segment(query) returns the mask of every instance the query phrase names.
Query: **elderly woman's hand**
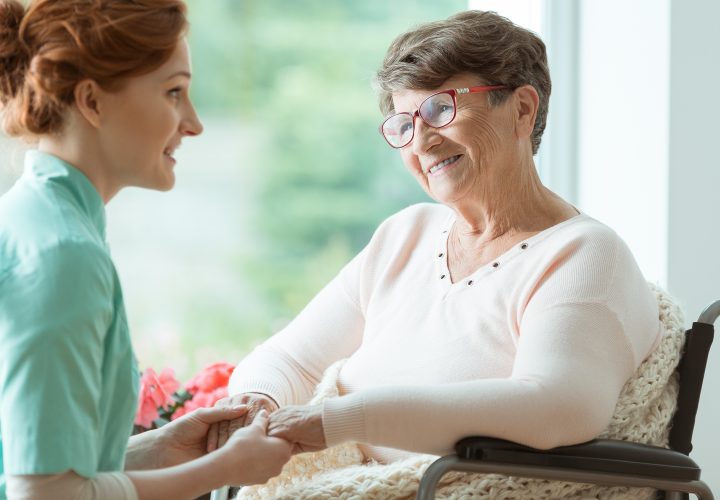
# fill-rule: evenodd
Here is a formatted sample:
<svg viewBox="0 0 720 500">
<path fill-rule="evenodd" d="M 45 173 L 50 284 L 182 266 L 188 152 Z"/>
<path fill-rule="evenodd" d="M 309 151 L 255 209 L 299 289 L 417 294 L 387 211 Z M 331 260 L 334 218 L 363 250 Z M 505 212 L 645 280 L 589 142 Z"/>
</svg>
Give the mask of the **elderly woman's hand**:
<svg viewBox="0 0 720 500">
<path fill-rule="evenodd" d="M 241 417 L 230 421 L 225 421 L 212 425 L 208 433 L 207 442 L 207 451 L 210 452 L 222 447 L 236 430 L 251 424 L 258 412 L 263 409 L 270 413 L 276 411 L 278 407 L 274 400 L 264 394 L 256 393 L 242 393 L 221 399 L 214 405 L 224 407 L 235 407 L 239 405 L 244 405 L 248 407 L 247 413 Z"/>
<path fill-rule="evenodd" d="M 268 427 L 268 435 L 282 438 L 295 444 L 293 453 L 309 452 L 321 450 L 327 447 L 325 439 L 322 421 L 322 405 L 317 405 L 309 406 L 289 406 L 279 409 L 271 415 Z"/>
</svg>

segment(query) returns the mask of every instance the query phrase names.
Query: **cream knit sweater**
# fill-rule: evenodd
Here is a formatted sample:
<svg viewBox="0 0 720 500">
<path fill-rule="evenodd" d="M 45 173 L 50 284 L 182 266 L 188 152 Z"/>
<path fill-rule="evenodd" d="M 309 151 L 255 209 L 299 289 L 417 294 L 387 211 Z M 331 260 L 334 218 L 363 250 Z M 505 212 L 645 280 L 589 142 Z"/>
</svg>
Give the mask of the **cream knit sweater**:
<svg viewBox="0 0 720 500">
<path fill-rule="evenodd" d="M 326 369 L 339 359 L 348 358 L 336 377 L 340 396 L 323 401 L 323 425 L 329 447 L 347 441 L 360 441 L 365 457 L 388 463 L 409 456 L 397 450 L 441 455 L 451 452 L 455 442 L 468 435 L 493 436 L 545 449 L 595 438 L 608 426 L 623 385 L 657 344 L 661 333 L 657 303 L 627 247 L 611 229 L 582 214 L 530 237 L 463 280 L 451 284 L 446 262 L 447 236 L 455 217 L 451 210 L 436 204 L 419 204 L 393 215 L 380 226 L 367 247 L 340 272 L 285 329 L 271 338 L 240 363 L 231 378 L 230 393 L 261 392 L 273 397 L 280 405 L 307 403 Z"/>
</svg>

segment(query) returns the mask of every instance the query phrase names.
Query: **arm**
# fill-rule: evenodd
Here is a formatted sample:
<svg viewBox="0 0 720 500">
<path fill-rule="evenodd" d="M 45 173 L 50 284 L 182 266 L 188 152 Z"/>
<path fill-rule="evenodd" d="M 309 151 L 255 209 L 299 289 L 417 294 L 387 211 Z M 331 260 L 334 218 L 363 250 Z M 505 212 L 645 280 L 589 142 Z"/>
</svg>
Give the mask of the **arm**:
<svg viewBox="0 0 720 500">
<path fill-rule="evenodd" d="M 590 304 L 577 304 L 549 309 L 524 325 L 511 378 L 479 380 L 438 386 L 378 388 L 324 402 L 323 423 L 328 446 L 350 439 L 379 445 L 435 454 L 451 452 L 453 444 L 463 437 L 474 435 L 497 437 L 541 448 L 578 443 L 596 437 L 609 422 L 622 387 L 634 370 L 633 357 L 619 323 L 612 313 L 601 307 Z"/>
<path fill-rule="evenodd" d="M 52 475 L 7 475 L 7 496 L 9 500 L 53 500 L 62 499 L 85 500 L 102 499 L 117 500 L 138 500 L 137 493 L 132 483 L 127 476 L 122 473 L 103 473 L 98 475 L 93 479 L 88 479 L 80 476 L 71 470 L 60 474 Z"/>
<path fill-rule="evenodd" d="M 133 471 L 125 473 L 102 473 L 91 479 L 80 476 L 72 471 L 54 475 L 8 476 L 8 497 L 13 500 L 27 499 L 80 500 L 162 500 L 168 498 L 194 498 L 226 484 L 250 484 L 261 483 L 278 474 L 290 455 L 290 445 L 282 439 L 266 437 L 267 414 L 261 413 L 250 426 L 234 434 L 226 446 L 216 452 L 188 462 L 168 468 L 145 471 Z"/>
<path fill-rule="evenodd" d="M 155 429 L 131 436 L 128 442 L 125 458 L 125 470 L 139 470 L 154 469 L 162 467 L 161 455 L 156 451 L 159 447 L 159 435 L 160 429 Z"/>
<path fill-rule="evenodd" d="M 209 428 L 213 425 L 220 422 L 229 421 L 242 417 L 249 409 L 245 406 L 218 406 L 213 408 L 200 408 L 169 423 L 160 428 L 141 433 L 130 437 L 125 458 L 125 470 L 148 470 L 174 466 L 199 458 L 206 454 Z"/>
<path fill-rule="evenodd" d="M 571 304 L 552 308 L 530 319 L 524 327 L 512 376 L 506 379 L 489 379 L 430 386 L 388 386 L 362 390 L 349 395 L 324 401 L 322 407 L 287 407 L 272 415 L 270 434 L 296 442 L 300 450 L 313 450 L 350 440 L 411 451 L 441 455 L 451 452 L 454 443 L 464 437 L 475 435 L 497 437 L 541 448 L 548 448 L 585 441 L 597 436 L 608 423 L 623 385 L 634 369 L 632 353 L 618 321 L 606 308 L 593 304 Z"/>
<path fill-rule="evenodd" d="M 72 242 L 48 249 L 40 255 L 32 256 L 4 277 L 3 290 L 10 292 L 0 300 L 0 350 L 3 354 L 3 375 L 0 379 L 0 416 L 5 467 L 5 473 L 13 475 L 37 474 L 73 469 L 89 476 L 96 472 L 101 444 L 99 403 L 101 396 L 102 367 L 105 336 L 112 319 L 112 269 L 108 257 L 92 244 Z"/>
<path fill-rule="evenodd" d="M 363 252 L 352 261 L 322 290 L 312 300 L 287 327 L 256 349 L 237 366 L 230 380 L 229 394 L 258 393 L 267 395 L 280 406 L 307 402 L 326 369 L 337 360 L 348 357 L 360 346 L 364 324 L 364 314 L 359 297 L 359 275 L 363 261 Z"/>
<path fill-rule="evenodd" d="M 280 472 L 284 464 L 289 460 L 291 447 L 286 440 L 266 436 L 268 419 L 267 412 L 259 412 L 252 424 L 234 433 L 222 448 L 192 461 L 164 469 L 148 471 L 135 471 L 127 472 L 135 487 L 141 500 L 149 500 L 182 497 L 194 498 L 226 484 L 243 485 L 263 483 Z"/>
<path fill-rule="evenodd" d="M 336 361 L 351 355 L 360 345 L 364 323 L 364 315 L 358 299 L 357 275 L 362 257 L 361 253 L 330 283 L 326 286 L 288 326 L 254 351 L 236 367 L 229 384 L 229 396 L 216 404 L 230 406 L 240 404 L 250 405 L 250 410 L 246 417 L 230 422 L 223 422 L 212 426 L 208 434 L 207 451 L 212 451 L 223 445 L 230 434 L 253 420 L 256 409 L 264 408 L 271 413 L 284 405 L 308 401 L 326 368 Z"/>
<path fill-rule="evenodd" d="M 416 240 L 418 230 L 418 213 L 425 214 L 419 218 L 428 217 L 427 206 L 414 206 L 390 217 L 378 227 L 368 245 L 345 266 L 340 272 L 306 307 L 287 327 L 256 349 L 239 364 L 230 380 L 229 394 L 257 393 L 264 394 L 281 407 L 291 404 L 302 404 L 308 401 L 327 368 L 335 362 L 350 356 L 359 349 L 363 341 L 368 305 L 376 287 L 381 287 L 378 278 L 392 268 L 395 273 L 413 250 L 413 243 L 405 244 Z M 440 216 L 446 219 L 447 211 Z"/>
</svg>

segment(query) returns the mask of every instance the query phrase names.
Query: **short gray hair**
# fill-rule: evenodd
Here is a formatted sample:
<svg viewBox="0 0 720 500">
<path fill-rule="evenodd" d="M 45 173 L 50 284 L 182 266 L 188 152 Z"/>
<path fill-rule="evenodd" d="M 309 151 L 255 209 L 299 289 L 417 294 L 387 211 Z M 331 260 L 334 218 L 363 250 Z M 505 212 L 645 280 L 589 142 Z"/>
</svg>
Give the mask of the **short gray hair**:
<svg viewBox="0 0 720 500">
<path fill-rule="evenodd" d="M 423 24 L 397 37 L 389 47 L 382 65 L 376 74 L 375 85 L 379 93 L 379 103 L 383 115 L 393 113 L 392 93 L 403 90 L 428 90 L 436 88 L 454 75 L 467 72 L 478 76 L 484 84 L 493 85 L 500 84 L 505 85 L 510 89 L 489 92 L 489 104 L 496 105 L 503 103 L 514 89 L 524 85 L 533 85 L 539 96 L 539 107 L 531 138 L 533 154 L 537 153 L 546 124 L 551 86 L 545 44 L 538 36 L 495 13 L 474 10 L 458 13 L 445 20 Z"/>
</svg>

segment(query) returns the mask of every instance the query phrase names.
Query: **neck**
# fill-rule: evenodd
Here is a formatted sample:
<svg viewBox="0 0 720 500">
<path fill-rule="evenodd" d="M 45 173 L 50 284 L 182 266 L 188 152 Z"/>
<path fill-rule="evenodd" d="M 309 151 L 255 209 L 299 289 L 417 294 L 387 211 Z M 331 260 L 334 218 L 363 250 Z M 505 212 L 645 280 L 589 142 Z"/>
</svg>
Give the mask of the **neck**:
<svg viewBox="0 0 720 500">
<path fill-rule="evenodd" d="M 575 215 L 577 211 L 573 207 L 542 185 L 531 158 L 526 162 L 516 163 L 508 168 L 492 169 L 498 174 L 491 178 L 485 178 L 483 184 L 467 202 L 464 200 L 452 205 L 458 216 L 455 226 L 455 232 L 458 238 L 481 245 L 497 239 L 519 234 L 536 233 Z"/>
<path fill-rule="evenodd" d="M 112 179 L 110 175 L 97 145 L 97 140 L 87 136 L 93 131 L 80 131 L 75 127 L 66 127 L 70 130 L 73 130 L 73 134 L 63 133 L 57 135 L 41 137 L 38 143 L 38 150 L 55 156 L 70 164 L 82 172 L 90 180 L 106 205 L 118 192 L 120 188 Z"/>
</svg>

